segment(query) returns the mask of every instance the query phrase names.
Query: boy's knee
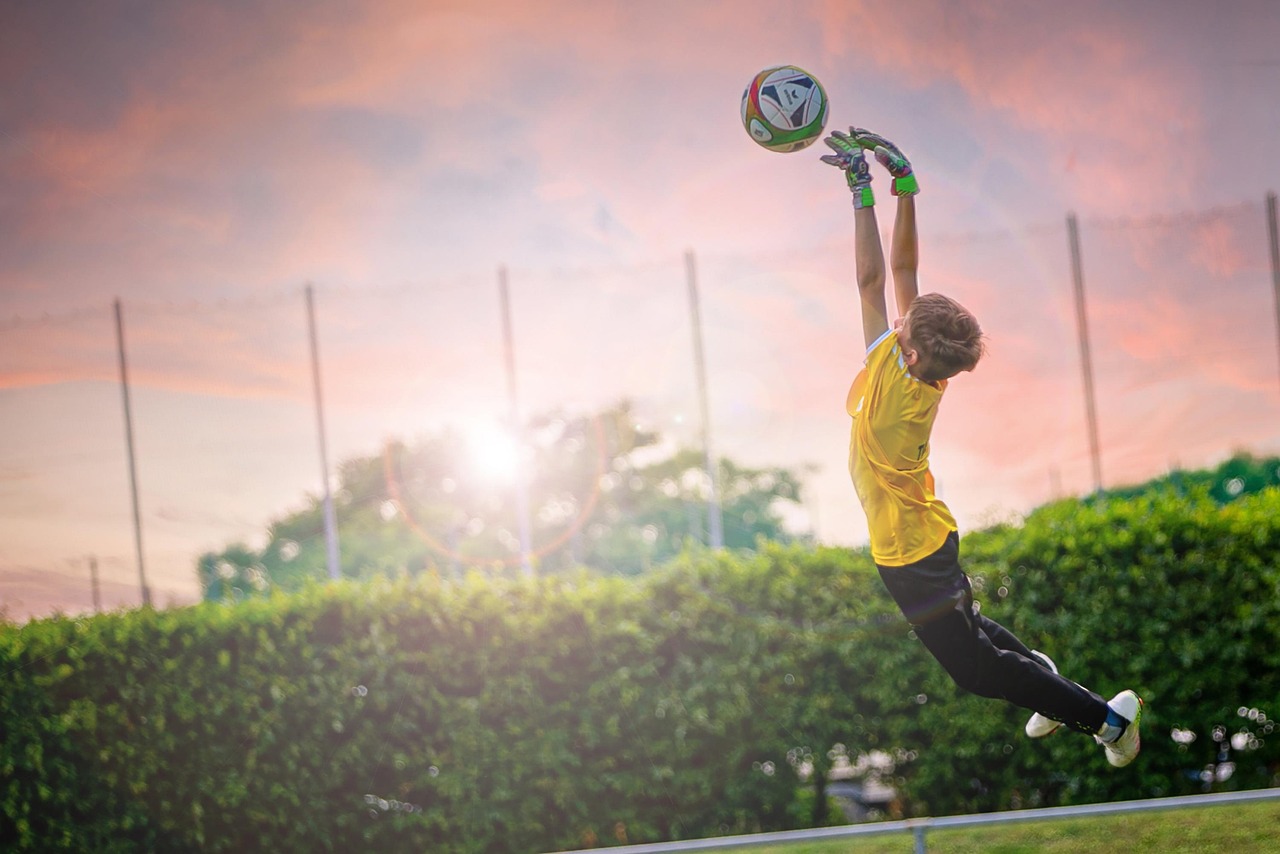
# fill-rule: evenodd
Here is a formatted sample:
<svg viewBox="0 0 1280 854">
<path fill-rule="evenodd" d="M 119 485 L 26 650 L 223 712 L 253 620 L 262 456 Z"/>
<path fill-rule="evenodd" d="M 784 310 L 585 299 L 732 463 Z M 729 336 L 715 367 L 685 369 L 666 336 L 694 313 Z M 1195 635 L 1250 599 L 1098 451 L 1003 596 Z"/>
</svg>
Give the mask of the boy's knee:
<svg viewBox="0 0 1280 854">
<path fill-rule="evenodd" d="M 949 675 L 957 686 L 967 692 L 985 698 L 1000 698 L 1004 695 L 996 686 L 991 676 L 992 668 L 984 661 L 982 656 L 974 656 L 963 661 L 944 665 Z"/>
<path fill-rule="evenodd" d="M 976 640 L 973 628 L 963 613 L 954 610 L 944 618 L 915 627 L 916 633 L 958 687 L 970 693 L 985 697 L 992 696 L 990 683 L 991 663 L 986 660 L 986 652 Z"/>
</svg>

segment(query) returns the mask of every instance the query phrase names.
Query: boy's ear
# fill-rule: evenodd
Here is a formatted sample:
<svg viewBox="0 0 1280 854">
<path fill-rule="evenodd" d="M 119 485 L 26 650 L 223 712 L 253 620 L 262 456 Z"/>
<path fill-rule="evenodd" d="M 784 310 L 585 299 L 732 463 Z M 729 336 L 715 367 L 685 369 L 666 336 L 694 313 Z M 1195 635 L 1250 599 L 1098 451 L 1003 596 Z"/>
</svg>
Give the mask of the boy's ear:
<svg viewBox="0 0 1280 854">
<path fill-rule="evenodd" d="M 909 349 L 903 348 L 902 355 L 906 365 L 913 366 L 919 361 L 919 352 L 915 349 Z"/>
</svg>

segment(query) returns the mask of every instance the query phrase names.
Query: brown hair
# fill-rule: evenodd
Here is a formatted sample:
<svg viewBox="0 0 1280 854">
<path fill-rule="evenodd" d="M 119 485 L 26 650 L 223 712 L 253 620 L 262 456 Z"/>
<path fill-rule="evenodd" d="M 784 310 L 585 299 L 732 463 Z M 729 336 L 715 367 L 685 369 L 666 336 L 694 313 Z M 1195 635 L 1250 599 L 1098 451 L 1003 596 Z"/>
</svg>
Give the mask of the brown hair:
<svg viewBox="0 0 1280 854">
<path fill-rule="evenodd" d="M 940 380 L 974 368 L 985 350 L 983 333 L 975 317 L 956 301 L 937 293 L 928 293 L 917 296 L 909 307 L 909 343 L 917 349 L 921 356 L 922 380 Z"/>
</svg>

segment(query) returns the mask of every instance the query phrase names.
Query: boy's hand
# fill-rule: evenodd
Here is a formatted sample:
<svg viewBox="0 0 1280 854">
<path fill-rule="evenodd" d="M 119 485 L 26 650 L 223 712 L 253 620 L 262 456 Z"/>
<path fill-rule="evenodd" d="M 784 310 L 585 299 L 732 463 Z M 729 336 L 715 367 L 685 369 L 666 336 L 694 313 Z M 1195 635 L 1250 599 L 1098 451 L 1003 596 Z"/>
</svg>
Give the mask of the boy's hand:
<svg viewBox="0 0 1280 854">
<path fill-rule="evenodd" d="M 905 196 L 919 194 L 919 186 L 909 161 L 897 146 L 880 135 L 862 128 L 851 128 L 852 137 L 862 149 L 874 151 L 875 157 L 893 176 L 891 191 L 894 196 Z"/>
<path fill-rule="evenodd" d="M 834 131 L 824 139 L 824 143 L 836 153 L 819 157 L 823 162 L 837 167 L 844 171 L 848 186 L 853 195 L 853 206 L 857 209 L 874 207 L 874 197 L 870 184 L 872 179 L 863 149 L 855 139 L 840 131 Z"/>
</svg>

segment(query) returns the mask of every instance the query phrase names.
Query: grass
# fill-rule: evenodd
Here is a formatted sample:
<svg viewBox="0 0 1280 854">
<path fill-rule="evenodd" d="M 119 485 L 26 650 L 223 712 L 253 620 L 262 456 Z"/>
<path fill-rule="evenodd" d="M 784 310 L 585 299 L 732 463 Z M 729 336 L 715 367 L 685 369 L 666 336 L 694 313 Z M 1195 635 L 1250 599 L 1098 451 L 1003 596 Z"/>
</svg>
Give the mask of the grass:
<svg viewBox="0 0 1280 854">
<path fill-rule="evenodd" d="M 1048 820 L 982 828 L 929 829 L 925 837 L 928 854 L 1108 854 L 1135 852 L 1159 852 L 1163 854 L 1206 854 L 1213 851 L 1246 854 L 1280 851 L 1280 801 L 1264 801 L 1072 819 Z M 735 852 L 758 854 L 912 854 L 915 840 L 909 831 L 860 838 L 726 849 Z"/>
</svg>

